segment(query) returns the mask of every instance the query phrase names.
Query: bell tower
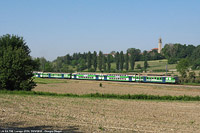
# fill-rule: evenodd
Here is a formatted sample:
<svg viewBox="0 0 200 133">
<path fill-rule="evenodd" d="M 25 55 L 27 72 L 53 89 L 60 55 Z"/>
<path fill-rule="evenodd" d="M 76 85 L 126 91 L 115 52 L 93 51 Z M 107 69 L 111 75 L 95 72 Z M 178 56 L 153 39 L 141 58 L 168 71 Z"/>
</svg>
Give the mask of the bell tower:
<svg viewBox="0 0 200 133">
<path fill-rule="evenodd" d="M 158 45 L 158 53 L 161 53 L 162 47 L 162 40 L 163 39 L 159 38 Z"/>
</svg>

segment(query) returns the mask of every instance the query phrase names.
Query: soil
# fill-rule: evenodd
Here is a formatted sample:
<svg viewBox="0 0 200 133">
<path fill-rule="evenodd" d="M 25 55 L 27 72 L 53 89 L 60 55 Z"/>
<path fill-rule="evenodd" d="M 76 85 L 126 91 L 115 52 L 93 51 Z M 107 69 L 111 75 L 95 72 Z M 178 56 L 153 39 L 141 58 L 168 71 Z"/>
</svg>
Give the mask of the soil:
<svg viewBox="0 0 200 133">
<path fill-rule="evenodd" d="M 51 96 L 37 96 L 6 94 L 0 94 L 0 131 L 5 131 L 5 129 L 24 130 L 22 131 L 39 130 L 61 130 L 65 132 L 125 132 L 123 133 L 132 132 L 183 132 L 200 133 L 200 102 L 165 101 L 124 100 L 116 99 L 75 98 Z M 164 95 L 191 95 L 193 96 L 200 95 L 200 87 L 154 84 L 144 84 L 120 82 L 91 81 L 79 80 L 68 80 L 64 83 L 37 84 L 39 85 L 33 91 L 40 91 L 60 93 L 72 93 L 76 94 L 101 93 L 128 94 L 141 94 Z M 98 86 L 102 82 L 103 87 Z"/>
<path fill-rule="evenodd" d="M 200 132 L 200 102 L 178 102 L 176 101 L 172 102 L 150 101 L 127 100 L 105 99 L 77 98 L 45 96 L 12 95 L 4 94 L 0 94 L 0 131 L 3 129 L 28 130 L 33 129 L 42 130 L 63 130 L 66 132 L 135 132 L 187 132 L 196 133 Z"/>
</svg>

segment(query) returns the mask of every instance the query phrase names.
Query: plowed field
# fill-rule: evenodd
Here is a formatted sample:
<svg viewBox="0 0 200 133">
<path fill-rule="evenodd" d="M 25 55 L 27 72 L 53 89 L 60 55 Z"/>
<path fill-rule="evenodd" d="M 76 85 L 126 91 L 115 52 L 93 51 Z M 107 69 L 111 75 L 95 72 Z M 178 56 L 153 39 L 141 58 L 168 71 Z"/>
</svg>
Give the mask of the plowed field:
<svg viewBox="0 0 200 133">
<path fill-rule="evenodd" d="M 74 98 L 54 96 L 42 96 L 11 94 L 0 94 L 0 129 L 31 130 L 35 129 L 40 130 L 63 130 L 66 132 L 141 132 L 181 132 L 200 133 L 200 102 L 167 101 L 156 101 L 134 100 L 107 99 L 89 98 Z M 60 80 L 58 82 L 52 79 L 54 82 L 48 81 L 48 83 L 39 84 L 33 91 L 38 91 L 62 93 L 72 93 L 76 94 L 101 93 L 128 94 L 141 94 L 164 95 L 191 95 L 193 96 L 200 95 L 200 91 L 199 87 L 180 86 L 155 84 L 140 84 L 121 82 L 106 82 L 78 80 Z M 98 86 L 102 82 L 103 87 Z"/>
</svg>

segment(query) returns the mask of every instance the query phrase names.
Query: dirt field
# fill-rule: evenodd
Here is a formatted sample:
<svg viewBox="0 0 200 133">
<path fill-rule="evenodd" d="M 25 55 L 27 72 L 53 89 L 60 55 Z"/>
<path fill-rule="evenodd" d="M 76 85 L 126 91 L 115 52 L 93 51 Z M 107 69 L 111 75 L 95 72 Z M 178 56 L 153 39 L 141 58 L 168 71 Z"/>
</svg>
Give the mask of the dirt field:
<svg viewBox="0 0 200 133">
<path fill-rule="evenodd" d="M 78 98 L 57 97 L 47 96 L 30 96 L 16 95 L 0 94 L 0 127 L 9 129 L 10 128 L 27 130 L 28 129 L 38 129 L 36 130 L 44 129 L 48 130 L 50 129 L 63 130 L 67 132 L 138 132 L 182 132 L 189 133 L 200 132 L 200 102 L 171 102 L 149 101 L 125 100 L 100 99 Z"/>
<path fill-rule="evenodd" d="M 158 101 L 127 100 L 80 98 L 59 97 L 53 96 L 37 96 L 0 94 L 0 129 L 6 129 L 25 130 L 29 129 L 36 130 L 63 130 L 66 132 L 141 132 L 186 132 L 196 133 L 200 132 L 200 102 L 192 102 L 164 101 L 166 102 Z M 155 84 L 141 84 L 121 82 L 106 82 L 78 80 L 60 80 L 52 79 L 52 83 L 49 79 L 47 81 L 43 80 L 38 85 L 33 91 L 40 91 L 60 93 L 69 93 L 80 94 L 97 93 L 95 92 L 103 93 L 126 94 L 142 94 L 165 95 L 191 95 L 193 96 L 200 95 L 200 87 L 182 86 Z M 98 87 L 101 82 L 104 87 Z"/>
<path fill-rule="evenodd" d="M 188 95 L 195 96 L 200 95 L 200 86 L 183 86 L 156 84 L 140 84 L 136 83 L 118 82 L 113 82 L 101 81 L 103 82 L 98 81 L 78 80 L 65 80 L 66 83 L 58 83 L 42 84 L 38 84 L 38 86 L 33 90 L 36 91 L 54 92 L 57 93 L 69 93 L 80 94 L 97 93 L 95 92 L 102 93 L 107 93 L 112 94 L 110 93 L 117 94 L 143 94 L 162 95 L 170 95 L 174 96 L 183 95 Z M 62 79 L 50 79 L 54 81 L 57 80 L 62 81 Z M 103 86 L 104 87 L 99 87 L 100 82 L 101 84 L 102 82 Z"/>
</svg>

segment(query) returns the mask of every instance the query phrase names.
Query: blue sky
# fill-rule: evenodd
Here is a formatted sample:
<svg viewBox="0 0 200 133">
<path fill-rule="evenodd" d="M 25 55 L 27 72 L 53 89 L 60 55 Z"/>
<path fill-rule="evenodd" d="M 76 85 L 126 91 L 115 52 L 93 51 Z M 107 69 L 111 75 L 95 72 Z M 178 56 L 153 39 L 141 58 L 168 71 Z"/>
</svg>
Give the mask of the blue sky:
<svg viewBox="0 0 200 133">
<path fill-rule="evenodd" d="M 158 46 L 158 38 L 162 37 L 163 41 L 163 45 L 167 43 L 173 43 L 192 44 L 196 46 L 200 44 L 200 7 L 200 0 L 0 0 L 0 36 L 7 34 L 13 34 L 24 37 L 25 41 L 31 50 L 31 56 L 36 57 L 44 57 L 49 60 L 54 60 L 58 56 L 62 56 L 76 52 L 101 51 L 108 53 L 112 51 L 125 51 L 129 48 L 137 48 L 142 50 L 149 50 Z"/>
</svg>

